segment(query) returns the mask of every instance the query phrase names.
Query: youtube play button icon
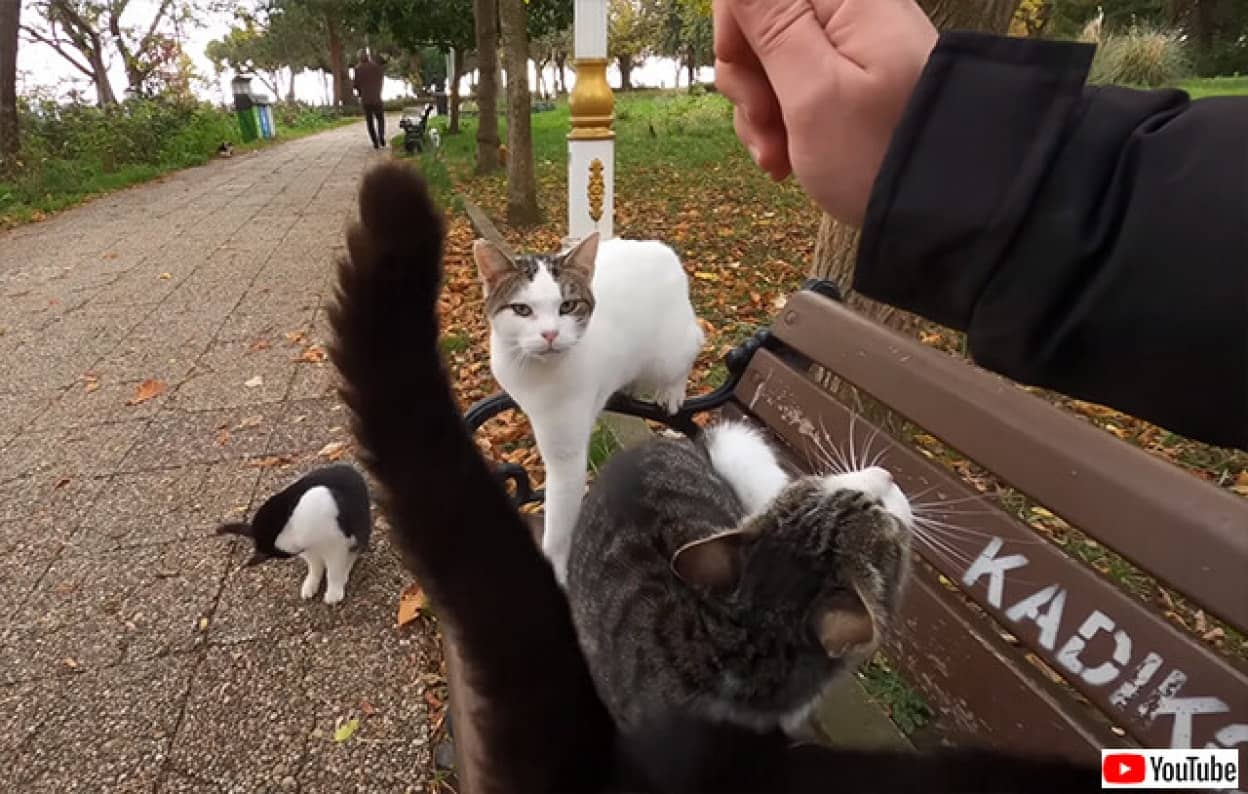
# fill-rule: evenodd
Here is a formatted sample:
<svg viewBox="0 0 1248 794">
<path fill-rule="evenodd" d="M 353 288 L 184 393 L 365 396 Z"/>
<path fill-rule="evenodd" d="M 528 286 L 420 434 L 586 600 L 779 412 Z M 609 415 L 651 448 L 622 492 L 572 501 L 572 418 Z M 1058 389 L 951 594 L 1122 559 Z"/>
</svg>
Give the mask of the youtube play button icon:
<svg viewBox="0 0 1248 794">
<path fill-rule="evenodd" d="M 1138 753 L 1116 753 L 1107 755 L 1103 759 L 1102 768 L 1103 782 L 1113 784 L 1126 785 L 1144 783 L 1147 774 L 1145 757 Z"/>
</svg>

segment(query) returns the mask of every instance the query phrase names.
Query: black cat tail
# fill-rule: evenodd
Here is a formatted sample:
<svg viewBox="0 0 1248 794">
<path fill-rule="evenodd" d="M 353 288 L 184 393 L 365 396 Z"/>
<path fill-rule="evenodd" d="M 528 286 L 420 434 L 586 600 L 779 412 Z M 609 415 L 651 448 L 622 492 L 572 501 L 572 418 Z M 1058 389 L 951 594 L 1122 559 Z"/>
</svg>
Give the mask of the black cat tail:
<svg viewBox="0 0 1248 794">
<path fill-rule="evenodd" d="M 470 716 L 481 739 L 482 791 L 519 792 L 591 791 L 608 772 L 615 731 L 579 650 L 569 609 L 552 571 L 472 441 L 452 395 L 438 347 L 437 306 L 445 223 L 416 170 L 395 161 L 374 169 L 364 177 L 359 196 L 360 220 L 347 233 L 348 256 L 339 262 L 337 298 L 329 313 L 335 336 L 330 355 L 343 378 L 342 395 L 353 414 L 352 424 L 363 462 L 381 484 L 380 498 L 411 571 L 418 577 L 464 661 L 463 676 L 490 707 Z"/>
</svg>

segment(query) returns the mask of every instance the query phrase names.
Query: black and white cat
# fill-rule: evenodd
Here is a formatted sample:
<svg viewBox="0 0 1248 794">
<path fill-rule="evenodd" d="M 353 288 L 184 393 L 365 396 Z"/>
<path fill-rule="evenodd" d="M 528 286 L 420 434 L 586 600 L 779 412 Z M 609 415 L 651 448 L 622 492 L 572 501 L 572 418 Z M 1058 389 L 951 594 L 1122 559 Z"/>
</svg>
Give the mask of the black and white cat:
<svg viewBox="0 0 1248 794">
<path fill-rule="evenodd" d="M 367 550 L 372 528 L 370 499 L 366 482 L 360 472 L 348 464 L 336 464 L 310 472 L 264 502 L 250 523 L 228 523 L 218 528 L 218 534 L 231 534 L 251 538 L 256 549 L 246 565 L 251 566 L 270 560 L 301 556 L 307 564 L 307 573 L 300 590 L 302 599 L 310 599 L 318 593 L 323 577 L 328 579 L 323 599 L 326 604 L 336 604 L 343 600 L 349 575 L 360 554 Z"/>
<path fill-rule="evenodd" d="M 459 653 L 464 677 L 482 703 L 466 715 L 476 736 L 474 789 L 489 794 L 576 792 L 688 793 L 925 791 L 1063 792 L 1100 790 L 1096 767 L 979 749 L 963 749 L 921 754 L 795 746 L 779 731 L 761 731 L 672 708 L 648 715 L 641 725 L 621 725 L 610 717 L 578 642 L 567 598 L 520 516 L 473 443 L 452 394 L 439 349 L 436 304 L 440 284 L 444 223 L 417 171 L 393 161 L 366 174 L 360 192 L 361 221 L 347 232 L 348 258 L 339 263 L 337 296 L 329 315 L 336 335 L 330 353 L 344 380 L 343 392 L 363 461 L 381 485 L 381 500 L 408 565 L 422 584 Z"/>
</svg>

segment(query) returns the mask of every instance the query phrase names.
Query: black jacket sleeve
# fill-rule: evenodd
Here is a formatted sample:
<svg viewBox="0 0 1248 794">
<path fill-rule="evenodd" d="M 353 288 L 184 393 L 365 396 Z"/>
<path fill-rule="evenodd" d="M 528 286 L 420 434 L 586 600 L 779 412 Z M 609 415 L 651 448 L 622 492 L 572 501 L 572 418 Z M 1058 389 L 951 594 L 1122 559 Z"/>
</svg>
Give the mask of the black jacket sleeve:
<svg viewBox="0 0 1248 794">
<path fill-rule="evenodd" d="M 1211 98 L 1193 102 L 1180 90 L 1145 92 L 1113 87 L 1084 87 L 1091 46 L 953 33 L 942 36 L 896 133 L 870 199 L 853 285 L 860 293 L 966 332 L 975 361 L 1016 380 L 1108 405 L 1209 443 L 1248 448 L 1248 98 Z"/>
</svg>

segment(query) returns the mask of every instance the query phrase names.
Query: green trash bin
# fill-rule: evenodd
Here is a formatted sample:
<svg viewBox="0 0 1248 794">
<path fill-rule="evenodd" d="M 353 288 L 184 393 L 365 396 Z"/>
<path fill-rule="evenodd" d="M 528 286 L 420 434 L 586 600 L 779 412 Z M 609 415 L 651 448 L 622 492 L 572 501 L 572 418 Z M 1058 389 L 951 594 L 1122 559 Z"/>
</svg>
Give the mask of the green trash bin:
<svg viewBox="0 0 1248 794">
<path fill-rule="evenodd" d="M 243 142 L 251 142 L 262 136 L 263 129 L 259 113 L 260 98 L 253 94 L 251 90 L 251 77 L 241 73 L 232 80 L 232 88 L 235 108 Z"/>
</svg>

